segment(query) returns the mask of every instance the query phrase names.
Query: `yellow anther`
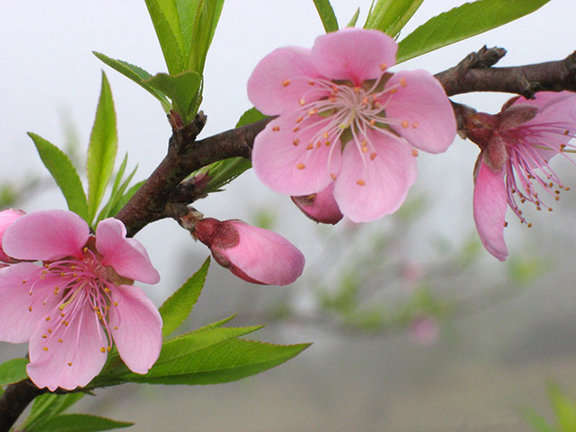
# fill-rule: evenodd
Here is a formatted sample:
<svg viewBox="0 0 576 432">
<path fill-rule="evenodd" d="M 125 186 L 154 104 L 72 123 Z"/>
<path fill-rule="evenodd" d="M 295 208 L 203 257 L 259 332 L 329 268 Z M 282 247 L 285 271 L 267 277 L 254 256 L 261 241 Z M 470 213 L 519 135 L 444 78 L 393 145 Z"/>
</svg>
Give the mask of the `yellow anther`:
<svg viewBox="0 0 576 432">
<path fill-rule="evenodd" d="M 300 170 L 305 169 L 305 165 L 306 164 L 300 163 L 296 165 L 296 168 Z"/>
<path fill-rule="evenodd" d="M 304 117 L 302 116 L 301 116 L 296 119 L 296 123 L 299 123 L 303 121 Z"/>
<path fill-rule="evenodd" d="M 118 306 L 118 302 L 114 301 L 116 302 L 113 302 L 113 306 L 117 306 L 116 307 Z"/>
<path fill-rule="evenodd" d="M 333 180 L 336 180 L 337 178 L 337 176 L 333 173 L 331 173 L 330 176 Z"/>
<path fill-rule="evenodd" d="M 302 106 L 306 104 L 305 100 L 302 98 L 299 100 L 299 104 Z"/>
<path fill-rule="evenodd" d="M 61 323 L 65 326 L 69 326 L 69 322 L 68 321 L 64 321 Z"/>
<path fill-rule="evenodd" d="M 417 157 L 418 155 L 419 154 L 417 149 L 412 149 L 412 155 L 413 157 Z"/>
<path fill-rule="evenodd" d="M 307 84 L 312 86 L 315 85 L 315 81 L 310 79 L 310 80 L 307 81 Z"/>
<path fill-rule="evenodd" d="M 504 223 L 504 227 L 507 227 L 508 226 L 508 222 L 506 220 Z"/>
<path fill-rule="evenodd" d="M 376 123 L 376 119 L 371 119 L 369 123 L 370 125 L 370 126 L 374 127 Z"/>
<path fill-rule="evenodd" d="M 72 362 L 68 362 L 67 365 L 71 367 L 72 366 Z"/>
<path fill-rule="evenodd" d="M 116 326 L 113 327 L 114 330 L 118 330 L 118 327 Z"/>
<path fill-rule="evenodd" d="M 412 127 L 412 128 L 416 129 L 419 125 L 419 123 L 417 122 L 413 122 Z"/>
<path fill-rule="evenodd" d="M 49 316 L 45 318 L 45 321 L 50 321 L 51 320 L 51 316 L 50 318 Z"/>
<path fill-rule="evenodd" d="M 361 151 L 364 153 L 366 153 L 370 150 L 366 147 L 362 147 Z"/>
<path fill-rule="evenodd" d="M 300 141 L 299 139 L 294 139 L 292 142 L 294 146 L 298 146 Z"/>
<path fill-rule="evenodd" d="M 407 82 L 405 78 L 401 78 L 400 80 L 400 84 L 402 87 L 406 87 L 407 86 Z"/>
<path fill-rule="evenodd" d="M 30 305 L 28 309 L 30 313 L 31 311 L 32 313 L 32 308 Z"/>
<path fill-rule="evenodd" d="M 394 94 L 397 93 L 398 89 L 397 91 L 397 88 L 394 88 L 390 90 L 390 93 Z"/>
<path fill-rule="evenodd" d="M 106 348 L 105 347 L 101 347 L 100 350 L 100 352 L 105 353 L 106 352 Z"/>
<path fill-rule="evenodd" d="M 58 343 L 63 343 L 63 339 L 58 339 Z"/>
<path fill-rule="evenodd" d="M 329 138 L 329 134 L 325 131 L 323 134 L 323 136 L 325 139 Z"/>
<path fill-rule="evenodd" d="M 532 227 L 532 223 L 528 223 L 527 225 L 529 229 L 530 228 Z"/>
<path fill-rule="evenodd" d="M 43 347 L 43 350 L 47 352 L 48 351 L 48 347 Z"/>
<path fill-rule="evenodd" d="M 332 143 L 328 140 L 326 140 L 325 143 L 326 146 L 330 146 L 331 144 Z"/>
<path fill-rule="evenodd" d="M 280 127 L 278 126 L 273 126 L 272 129 L 272 131 L 276 132 L 280 131 Z"/>
<path fill-rule="evenodd" d="M 292 131 L 295 132 L 297 132 L 301 129 L 299 127 L 295 127 Z"/>
<path fill-rule="evenodd" d="M 320 148 L 322 145 L 321 141 L 318 141 L 316 144 L 316 148 Z"/>
<path fill-rule="evenodd" d="M 312 150 L 314 147 L 314 146 L 312 143 L 310 144 L 306 147 L 308 150 Z"/>
<path fill-rule="evenodd" d="M 49 336 L 45 335 L 40 336 L 45 339 L 47 339 L 47 337 Z"/>
<path fill-rule="evenodd" d="M 356 181 L 356 184 L 360 186 L 365 186 L 366 184 L 366 182 L 362 179 L 360 179 Z"/>
<path fill-rule="evenodd" d="M 308 115 L 311 116 L 315 115 L 318 111 L 318 109 L 317 108 L 313 108 L 308 111 Z"/>
<path fill-rule="evenodd" d="M 405 121 L 402 121 L 401 126 L 404 128 L 408 128 L 409 126 L 409 122 L 407 120 L 403 120 Z"/>
<path fill-rule="evenodd" d="M 384 62 L 379 65 L 381 70 L 384 71 L 388 68 L 388 65 Z"/>
<path fill-rule="evenodd" d="M 283 87 L 286 87 L 290 85 L 291 81 L 288 79 L 284 80 L 282 83 Z"/>
<path fill-rule="evenodd" d="M 52 332 L 52 331 L 53 330 L 49 329 L 47 330 L 50 335 Z"/>
<path fill-rule="evenodd" d="M 370 154 L 370 160 L 374 160 L 377 156 L 377 153 L 374 152 Z"/>
</svg>

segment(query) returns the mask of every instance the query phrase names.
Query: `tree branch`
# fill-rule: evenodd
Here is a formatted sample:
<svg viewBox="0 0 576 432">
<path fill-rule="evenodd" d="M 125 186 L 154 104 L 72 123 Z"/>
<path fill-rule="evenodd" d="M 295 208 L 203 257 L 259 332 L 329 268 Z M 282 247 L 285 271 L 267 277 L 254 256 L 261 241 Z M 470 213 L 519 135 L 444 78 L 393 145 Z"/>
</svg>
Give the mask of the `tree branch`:
<svg viewBox="0 0 576 432">
<path fill-rule="evenodd" d="M 39 389 L 28 379 L 16 383 L 8 385 L 0 398 L 0 432 L 8 432 L 13 424 L 15 423 L 20 415 L 32 400 L 36 397 L 46 392 L 46 389 Z"/>
</svg>

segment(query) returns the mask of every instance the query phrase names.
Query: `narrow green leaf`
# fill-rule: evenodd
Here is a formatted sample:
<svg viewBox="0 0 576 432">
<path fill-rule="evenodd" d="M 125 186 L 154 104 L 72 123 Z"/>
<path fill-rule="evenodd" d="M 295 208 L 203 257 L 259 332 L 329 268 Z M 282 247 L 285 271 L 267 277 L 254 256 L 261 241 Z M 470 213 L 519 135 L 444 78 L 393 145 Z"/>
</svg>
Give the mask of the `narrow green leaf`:
<svg viewBox="0 0 576 432">
<path fill-rule="evenodd" d="M 395 38 L 424 1 L 422 0 L 378 0 L 372 8 L 365 24 L 364 28 L 377 29 L 386 33 Z"/>
<path fill-rule="evenodd" d="M 180 18 L 180 26 L 182 30 L 183 48 L 184 55 L 183 60 L 189 71 L 195 71 L 202 75 L 207 55 L 217 27 L 224 3 L 224 0 L 175 0 Z"/>
<path fill-rule="evenodd" d="M 203 288 L 208 270 L 210 265 L 210 258 L 207 258 L 198 271 L 193 275 L 175 292 L 167 299 L 159 309 L 159 311 L 163 319 L 163 337 L 167 337 L 181 325 L 191 312 L 197 301 Z"/>
<path fill-rule="evenodd" d="M 126 154 L 115 177 L 109 199 L 96 218 L 95 224 L 101 220 L 116 214 L 114 211 L 120 204 L 124 200 L 124 196 L 126 189 L 136 173 L 137 165 L 125 179 L 123 178 L 127 163 L 127 154 Z"/>
<path fill-rule="evenodd" d="M 238 339 L 231 339 L 223 343 L 195 353 L 170 370 L 170 375 L 158 376 L 152 373 L 145 375 L 135 375 L 132 381 L 156 384 L 186 384 L 190 385 L 223 383 L 238 380 L 264 371 L 274 367 L 294 357 L 310 345 L 309 344 L 287 345 L 277 345 Z"/>
<path fill-rule="evenodd" d="M 559 432 L 572 432 L 576 431 L 576 402 L 563 392 L 557 384 L 550 384 L 548 388 L 548 395 L 556 418 L 556 422 Z"/>
<path fill-rule="evenodd" d="M 73 211 L 87 221 L 89 220 L 88 204 L 79 175 L 68 157 L 57 147 L 48 141 L 38 135 L 29 132 L 28 134 L 33 141 L 43 163 L 51 174 L 66 199 L 69 210 Z"/>
<path fill-rule="evenodd" d="M 532 409 L 528 409 L 523 412 L 525 421 L 529 424 L 534 432 L 559 432 L 554 428 L 548 424 L 546 420 Z"/>
<path fill-rule="evenodd" d="M 479 0 L 472 3 L 467 3 L 434 17 L 419 27 L 400 42 L 397 58 L 398 63 L 484 32 L 500 26 L 526 15 L 538 9 L 550 0 Z"/>
<path fill-rule="evenodd" d="M 252 107 L 244 112 L 241 116 L 237 123 L 236 122 L 235 129 L 267 118 L 267 116 L 262 113 L 254 107 Z"/>
<path fill-rule="evenodd" d="M 84 395 L 84 393 L 77 392 L 79 393 L 70 393 L 59 395 L 60 394 L 48 393 L 44 394 L 36 398 L 33 405 L 29 416 L 23 425 L 24 430 L 29 431 L 34 427 L 63 412 L 81 399 Z"/>
<path fill-rule="evenodd" d="M 23 379 L 27 378 L 26 366 L 29 361 L 24 358 L 15 358 L 17 359 L 12 359 L 0 364 L 0 385 L 6 385 L 23 380 Z"/>
<path fill-rule="evenodd" d="M 67 414 L 54 417 L 30 429 L 26 429 L 27 432 L 87 432 L 104 431 L 113 429 L 124 428 L 132 426 L 135 423 L 117 421 L 106 418 L 82 414 Z"/>
<path fill-rule="evenodd" d="M 185 56 L 184 51 L 184 43 L 180 23 L 179 12 L 175 0 L 145 0 L 148 11 L 151 18 L 162 50 L 168 70 L 170 74 L 177 74 L 186 70 L 184 60 Z"/>
<path fill-rule="evenodd" d="M 164 110 L 167 112 L 171 109 L 171 105 L 164 93 L 149 85 L 146 81 L 152 77 L 152 75 L 143 69 L 139 67 L 124 61 L 123 60 L 113 59 L 101 53 L 93 51 L 93 54 L 103 62 L 109 66 L 133 81 L 142 87 L 155 97 L 162 105 Z"/>
<path fill-rule="evenodd" d="M 92 130 L 88 149 L 87 166 L 87 175 L 89 187 L 88 192 L 88 202 L 90 223 L 93 220 L 106 190 L 113 171 L 117 150 L 117 141 L 116 118 L 110 85 L 104 71 L 102 74 L 102 86 L 94 123 Z"/>
<path fill-rule="evenodd" d="M 169 97 L 172 101 L 173 107 L 182 117 L 185 124 L 191 122 L 195 116 L 200 103 L 200 94 L 202 78 L 197 72 L 189 71 L 174 75 L 160 73 L 151 78 L 146 81 L 147 84 L 161 91 Z"/>
<path fill-rule="evenodd" d="M 346 26 L 347 27 L 355 27 L 357 23 L 359 16 L 360 12 L 360 8 L 357 8 L 354 14 Z"/>
<path fill-rule="evenodd" d="M 242 336 L 258 330 L 262 326 L 253 326 L 255 327 L 235 328 L 205 327 L 164 342 L 161 353 L 157 361 L 148 374 L 153 374 L 157 376 L 174 375 L 187 368 L 191 358 L 201 351 L 223 343 L 228 340 Z M 114 385 L 130 381 L 137 381 L 141 376 L 130 371 L 121 360 L 117 352 L 112 352 L 106 366 L 101 374 L 92 381 L 89 387 L 98 387 Z"/>
<path fill-rule="evenodd" d="M 336 31 L 339 29 L 338 22 L 331 4 L 329 0 L 313 0 L 325 30 L 327 33 Z"/>
</svg>

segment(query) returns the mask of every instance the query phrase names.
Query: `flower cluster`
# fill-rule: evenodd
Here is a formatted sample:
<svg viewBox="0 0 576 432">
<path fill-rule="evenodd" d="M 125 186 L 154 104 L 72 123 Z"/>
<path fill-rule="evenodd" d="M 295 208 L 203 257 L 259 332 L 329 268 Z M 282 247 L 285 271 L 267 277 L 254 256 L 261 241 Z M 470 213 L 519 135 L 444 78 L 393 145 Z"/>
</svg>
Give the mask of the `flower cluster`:
<svg viewBox="0 0 576 432">
<path fill-rule="evenodd" d="M 350 28 L 320 36 L 311 49 L 292 47 L 279 48 L 264 58 L 256 67 L 248 82 L 248 94 L 252 103 L 264 114 L 278 116 L 255 139 L 252 159 L 255 172 L 261 181 L 276 191 L 293 196 L 313 196 L 333 186 L 333 197 L 341 213 L 355 222 L 366 222 L 393 212 L 401 205 L 416 177 L 416 162 L 417 148 L 432 153 L 444 152 L 454 139 L 456 130 L 453 110 L 442 86 L 430 73 L 420 70 L 391 73 L 389 69 L 395 62 L 397 43 L 383 32 Z M 332 209 L 329 221 L 335 220 Z"/>
<path fill-rule="evenodd" d="M 504 105 L 500 113 L 494 116 L 482 113 L 472 116 L 467 127 L 468 137 L 480 146 L 481 150 L 475 169 L 474 210 L 474 218 L 479 235 L 485 248 L 498 259 L 505 260 L 508 252 L 504 239 L 504 231 L 506 210 L 509 206 L 523 223 L 527 223 L 519 204 L 530 202 L 539 210 L 543 208 L 552 210 L 546 203 L 552 200 L 558 200 L 560 192 L 568 189 L 548 163 L 555 155 L 566 155 L 575 148 L 569 142 L 576 134 L 576 94 L 568 92 L 539 92 L 532 101 L 521 97 L 514 97 Z M 539 191 L 544 192 L 544 196 L 539 195 Z"/>
<path fill-rule="evenodd" d="M 162 341 L 162 320 L 156 308 L 139 287 L 133 285 L 135 280 L 151 284 L 159 282 L 159 275 L 152 265 L 144 248 L 138 241 L 126 237 L 125 226 L 118 220 L 111 218 L 99 222 L 95 235 L 91 235 L 88 225 L 76 213 L 60 210 L 39 211 L 24 215 L 18 211 L 8 210 L 0 213 L 0 232 L 2 249 L 11 265 L 0 269 L 0 297 L 4 312 L 0 315 L 0 340 L 15 343 L 29 342 L 29 362 L 27 371 L 32 381 L 40 388 L 45 387 L 52 391 L 60 388 L 71 390 L 88 384 L 101 370 L 113 343 L 127 366 L 136 373 L 146 373 L 158 358 Z M 39 266 L 31 261 L 42 261 Z"/>
</svg>

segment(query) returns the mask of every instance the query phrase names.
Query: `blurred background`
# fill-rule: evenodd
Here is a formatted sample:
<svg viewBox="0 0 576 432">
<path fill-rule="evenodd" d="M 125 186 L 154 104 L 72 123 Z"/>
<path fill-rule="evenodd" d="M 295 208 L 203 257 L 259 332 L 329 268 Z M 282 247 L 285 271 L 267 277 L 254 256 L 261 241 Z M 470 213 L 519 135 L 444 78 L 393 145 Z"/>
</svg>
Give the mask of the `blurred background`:
<svg viewBox="0 0 576 432">
<path fill-rule="evenodd" d="M 235 383 L 212 386 L 178 387 L 125 385 L 96 392 L 97 397 L 84 399 L 74 410 L 134 422 L 137 431 L 232 431 L 239 432 L 372 431 L 401 432 L 440 431 L 528 431 L 523 413 L 528 406 L 549 418 L 551 414 L 546 392 L 547 382 L 555 381 L 576 397 L 576 329 L 574 263 L 576 195 L 565 192 L 551 215 L 525 210 L 534 227 L 529 229 L 510 216 L 506 234 L 511 258 L 502 264 L 481 248 L 472 220 L 472 171 L 478 151 L 472 143 L 459 140 L 443 155 L 419 155 L 419 180 L 398 214 L 366 225 L 319 226 L 302 216 L 287 198 L 267 189 L 248 171 L 225 190 L 195 204 L 204 215 L 221 219 L 237 218 L 276 230 L 297 245 L 308 258 L 305 273 L 295 285 L 281 288 L 248 285 L 213 264 L 204 292 L 186 327 L 191 329 L 238 312 L 232 325 L 268 325 L 253 337 L 278 343 L 315 342 L 295 359 L 275 369 Z M 101 63 L 91 50 L 138 65 L 152 73 L 166 70 L 143 0 L 0 0 L 0 198 L 4 203 L 15 197 L 19 206 L 28 210 L 65 206 L 65 201 L 51 184 L 26 132 L 31 131 L 76 154 L 80 162 L 87 145 L 99 91 L 101 69 L 108 74 L 115 99 L 121 155 L 129 152 L 129 167 L 138 164 L 137 180 L 146 178 L 163 157 L 171 131 L 160 105 L 138 86 Z M 244 86 L 255 64 L 273 49 L 287 45 L 309 46 L 323 30 L 311 0 L 228 0 L 206 64 L 203 110 L 209 116 L 202 138 L 233 127 L 242 112 L 250 107 Z M 536 12 L 506 26 L 406 62 L 396 69 L 421 68 L 435 73 L 452 66 L 483 45 L 505 47 L 509 52 L 499 65 L 517 65 L 562 59 L 576 49 L 576 11 L 571 0 L 553 0 Z M 144 289 L 158 305 L 202 264 L 209 252 L 171 220 L 152 223 L 138 235 L 162 275 L 162 283 Z M 465 2 L 456 0 L 426 1 L 400 37 L 434 15 Z M 486 112 L 498 112 L 508 95 L 474 94 L 454 98 Z M 362 23 L 371 1 L 332 0 L 340 25 L 346 24 L 359 6 Z M 558 159 L 554 165 L 567 185 L 576 186 L 574 165 Z M 0 344 L 0 360 L 26 354 L 25 345 Z"/>
</svg>

